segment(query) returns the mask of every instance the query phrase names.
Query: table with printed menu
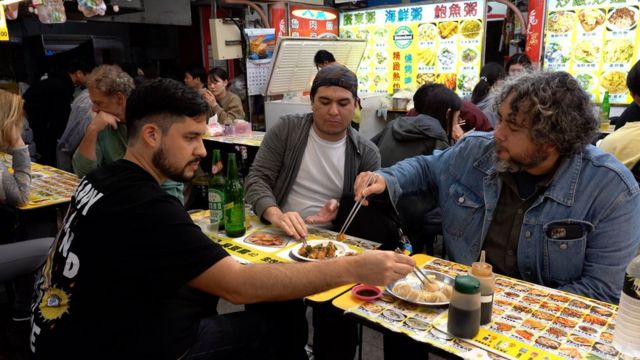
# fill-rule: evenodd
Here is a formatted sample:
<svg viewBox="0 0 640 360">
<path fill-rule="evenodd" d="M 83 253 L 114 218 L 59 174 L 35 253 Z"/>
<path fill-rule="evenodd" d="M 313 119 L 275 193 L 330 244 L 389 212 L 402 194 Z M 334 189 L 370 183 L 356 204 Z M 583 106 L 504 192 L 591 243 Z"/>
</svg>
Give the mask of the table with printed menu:
<svg viewBox="0 0 640 360">
<path fill-rule="evenodd" d="M 492 320 L 489 324 L 481 326 L 479 333 L 472 339 L 458 339 L 446 334 L 447 306 L 425 306 L 403 301 L 385 292 L 381 298 L 370 302 L 358 300 L 349 292 L 333 300 L 333 304 L 358 320 L 374 323 L 391 331 L 403 333 L 417 341 L 429 344 L 453 354 L 460 355 L 478 348 L 485 350 L 491 358 L 500 359 L 603 359 L 620 359 L 620 355 L 611 344 L 614 330 L 617 306 L 527 282 L 497 275 Z M 422 269 L 443 273 L 453 277 L 468 273 L 469 267 L 441 259 L 420 254 L 413 257 Z"/>
<path fill-rule="evenodd" d="M 29 200 L 26 204 L 17 207 L 23 210 L 35 209 L 58 204 L 69 202 L 79 182 L 78 177 L 74 174 L 49 166 L 42 165 L 37 163 L 31 163 L 32 170 L 31 175 L 32 179 Z M 11 155 L 4 153 L 0 153 L 0 160 L 4 163 L 7 168 L 11 168 Z"/>
<path fill-rule="evenodd" d="M 211 239 L 217 242 L 232 256 L 241 263 L 263 264 L 268 263 L 284 263 L 312 261 L 299 253 L 302 244 L 287 235 L 281 230 L 265 224 L 261 223 L 257 216 L 251 214 L 246 217 L 245 225 L 247 230 L 244 236 L 236 238 L 227 237 L 223 230 L 213 234 L 205 232 Z M 308 230 L 307 242 L 312 245 L 328 241 L 335 243 L 339 255 L 348 255 L 360 253 L 366 250 L 378 249 L 379 243 L 347 235 L 343 240 L 337 241 L 335 232 L 309 225 Z M 348 284 L 306 298 L 316 302 L 328 301 L 350 289 L 355 284 Z M 191 214 L 192 219 L 197 223 L 204 219 L 208 219 L 208 211 L 202 211 Z"/>
<path fill-rule="evenodd" d="M 266 132 L 256 131 L 252 131 L 251 134 L 232 135 L 214 136 L 205 136 L 203 139 L 227 144 L 240 145 L 259 147 L 260 146 Z"/>
</svg>

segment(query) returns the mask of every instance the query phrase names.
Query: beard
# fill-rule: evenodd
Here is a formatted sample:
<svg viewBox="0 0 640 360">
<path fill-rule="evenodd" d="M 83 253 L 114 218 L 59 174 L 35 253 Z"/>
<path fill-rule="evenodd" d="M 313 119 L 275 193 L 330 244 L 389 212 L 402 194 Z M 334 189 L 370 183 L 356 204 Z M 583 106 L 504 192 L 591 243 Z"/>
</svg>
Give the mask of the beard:
<svg viewBox="0 0 640 360">
<path fill-rule="evenodd" d="M 179 182 L 187 182 L 192 180 L 195 176 L 195 170 L 192 175 L 187 175 L 187 167 L 191 165 L 200 161 L 200 158 L 195 158 L 187 163 L 181 168 L 170 163 L 162 146 L 152 155 L 152 164 L 158 169 L 161 174 L 174 181 Z"/>
<path fill-rule="evenodd" d="M 520 159 L 516 159 L 510 156 L 509 159 L 500 159 L 497 155 L 496 151 L 496 168 L 498 172 L 509 172 L 513 173 L 521 171 L 525 171 L 535 167 L 547 160 L 549 156 L 548 152 L 544 151 L 541 145 L 539 145 L 531 152 Z M 497 147 L 501 147 L 498 144 Z"/>
</svg>

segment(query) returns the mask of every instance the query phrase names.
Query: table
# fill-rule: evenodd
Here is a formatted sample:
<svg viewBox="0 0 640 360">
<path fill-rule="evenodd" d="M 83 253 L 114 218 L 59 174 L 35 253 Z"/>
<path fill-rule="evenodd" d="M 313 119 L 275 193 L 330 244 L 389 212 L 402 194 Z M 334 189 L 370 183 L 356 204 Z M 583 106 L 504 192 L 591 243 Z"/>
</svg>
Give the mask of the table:
<svg viewBox="0 0 640 360">
<path fill-rule="evenodd" d="M 266 132 L 254 131 L 250 134 L 244 135 L 231 135 L 217 136 L 213 137 L 208 135 L 203 138 L 206 140 L 213 141 L 228 144 L 238 145 L 253 146 L 258 147 L 260 146 Z"/>
<path fill-rule="evenodd" d="M 80 181 L 76 175 L 53 167 L 31 162 L 32 169 L 31 174 L 32 178 L 31 189 L 28 202 L 18 207 L 21 210 L 30 210 L 68 202 L 70 201 L 73 194 Z M 12 159 L 11 155 L 4 153 L 0 153 L 0 160 L 10 169 Z"/>
<path fill-rule="evenodd" d="M 617 359 L 621 357 L 611 345 L 617 309 L 614 305 L 503 276 L 497 276 L 492 323 L 481 327 L 479 334 L 470 340 L 452 338 L 441 330 L 446 330 L 447 307 L 430 307 L 416 305 L 399 300 L 389 295 L 372 302 L 364 302 L 356 299 L 348 292 L 333 300 L 333 304 L 358 320 L 367 323 L 373 323 L 391 331 L 402 333 L 417 341 L 429 344 L 453 354 L 459 355 L 477 348 L 487 350 L 492 358 L 500 358 L 524 360 L 545 359 Z M 442 272 L 452 276 L 466 273 L 470 267 L 420 254 L 413 257 L 421 268 Z"/>
<path fill-rule="evenodd" d="M 211 239 L 217 242 L 232 256 L 241 263 L 263 264 L 268 263 L 291 263 L 297 261 L 290 256 L 290 251 L 300 243 L 286 236 L 283 231 L 262 223 L 256 215 L 251 214 L 246 217 L 246 224 L 247 230 L 244 236 L 237 238 L 229 238 L 222 231 L 215 234 L 207 234 Z M 283 239 L 287 239 L 285 244 L 280 247 L 269 247 L 256 245 L 247 240 L 253 233 L 268 232 L 280 235 Z M 354 252 L 362 252 L 366 250 L 376 249 L 381 245 L 375 242 L 347 235 L 343 242 Z M 347 284 L 305 298 L 314 302 L 323 302 L 328 301 L 352 288 L 356 284 Z M 316 227 L 309 226 L 307 240 L 316 240 L 325 239 L 336 240 L 336 232 Z M 208 209 L 202 211 L 192 212 L 191 216 L 195 223 L 202 219 L 208 219 L 209 215 Z"/>
</svg>

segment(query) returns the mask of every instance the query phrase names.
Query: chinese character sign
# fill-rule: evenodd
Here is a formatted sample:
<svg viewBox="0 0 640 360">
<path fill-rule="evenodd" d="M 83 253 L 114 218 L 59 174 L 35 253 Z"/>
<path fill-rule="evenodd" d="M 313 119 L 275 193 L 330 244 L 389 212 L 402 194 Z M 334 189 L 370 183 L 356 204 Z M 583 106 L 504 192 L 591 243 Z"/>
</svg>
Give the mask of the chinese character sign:
<svg viewBox="0 0 640 360">
<path fill-rule="evenodd" d="M 307 6 L 299 6 L 291 5 L 290 22 L 291 36 L 298 37 L 304 37 L 323 38 L 332 37 L 334 38 L 338 36 L 338 13 L 336 9 L 322 8 L 318 8 Z"/>
<path fill-rule="evenodd" d="M 640 33 L 637 29 L 638 13 L 638 0 L 548 0 L 545 30 L 543 62 L 545 70 L 570 72 L 576 78 L 585 91 L 589 93 L 595 102 L 600 102 L 605 92 L 609 91 L 611 103 L 628 104 L 631 100 L 626 84 L 627 73 L 639 57 L 638 48 Z"/>
<path fill-rule="evenodd" d="M 485 3 L 480 1 L 460 1 L 455 2 L 358 11 L 340 14 L 340 37 L 367 40 L 367 46 L 358 70 L 359 85 L 362 92 L 379 93 L 391 93 L 401 89 L 413 90 L 427 82 L 437 82 L 445 85 L 463 96 L 470 94 L 478 80 L 482 61 L 482 43 L 484 36 Z"/>
</svg>

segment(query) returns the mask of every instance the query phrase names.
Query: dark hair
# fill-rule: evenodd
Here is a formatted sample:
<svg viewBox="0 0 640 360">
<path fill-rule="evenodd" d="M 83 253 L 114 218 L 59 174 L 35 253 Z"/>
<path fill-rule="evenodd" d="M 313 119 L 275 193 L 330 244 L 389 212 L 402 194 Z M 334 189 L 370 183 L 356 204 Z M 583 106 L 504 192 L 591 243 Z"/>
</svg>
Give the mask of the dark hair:
<svg viewBox="0 0 640 360">
<path fill-rule="evenodd" d="M 93 70 L 93 66 L 89 64 L 89 63 L 79 59 L 77 59 L 69 62 L 66 67 L 68 73 L 74 73 L 78 71 L 82 71 L 83 73 L 88 74 Z"/>
<path fill-rule="evenodd" d="M 189 67 L 185 72 L 186 74 L 190 74 L 193 78 L 197 78 L 200 79 L 201 83 L 205 85 L 207 84 L 207 74 L 202 66 L 196 65 Z"/>
<path fill-rule="evenodd" d="M 329 63 L 336 62 L 335 58 L 334 58 L 333 54 L 328 51 L 324 50 L 318 50 L 314 57 L 314 62 L 316 65 L 320 65 L 325 63 Z"/>
<path fill-rule="evenodd" d="M 519 64 L 523 66 L 528 71 L 532 70 L 532 63 L 530 59 L 526 54 L 520 53 L 514 53 L 510 58 L 505 65 L 505 72 L 508 73 L 511 66 L 515 64 Z"/>
<path fill-rule="evenodd" d="M 569 155 L 583 151 L 585 146 L 593 140 L 596 134 L 598 121 L 593 113 L 590 96 L 580 87 L 578 81 L 566 72 L 537 72 L 522 75 L 514 79 L 507 79 L 496 99 L 497 104 L 502 102 L 511 95 L 510 113 L 508 119 L 500 120 L 516 123 L 517 114 L 522 114 L 524 119 L 523 124 L 529 128 L 532 141 L 536 144 L 551 144 L 555 146 L 561 156 Z"/>
<path fill-rule="evenodd" d="M 501 65 L 493 62 L 491 62 L 484 65 L 481 70 L 479 83 L 477 83 L 472 92 L 471 101 L 473 104 L 477 104 L 483 100 L 489 93 L 491 89 L 496 82 L 505 78 L 507 74 Z"/>
<path fill-rule="evenodd" d="M 216 77 L 224 81 L 225 80 L 229 81 L 229 76 L 227 71 L 224 69 L 220 67 L 215 67 L 210 70 L 207 77 L 213 80 Z"/>
<path fill-rule="evenodd" d="M 626 84 L 630 92 L 634 95 L 640 95 L 640 60 L 634 64 L 634 65 L 629 71 L 626 80 Z"/>
<path fill-rule="evenodd" d="M 206 114 L 210 107 L 198 91 L 188 87 L 181 82 L 163 77 L 147 81 L 133 91 L 127 100 L 125 115 L 129 141 L 135 140 L 141 127 L 146 123 L 155 122 L 165 133 L 173 123 L 182 121 L 184 116 L 193 117 Z"/>
<path fill-rule="evenodd" d="M 457 111 L 461 109 L 462 102 L 459 96 L 454 92 L 442 84 L 431 83 L 422 85 L 416 92 L 413 98 L 415 110 L 420 114 L 424 114 L 432 117 L 438 120 L 445 131 L 450 135 L 451 129 L 450 118 L 447 117 L 447 110 Z"/>
</svg>

